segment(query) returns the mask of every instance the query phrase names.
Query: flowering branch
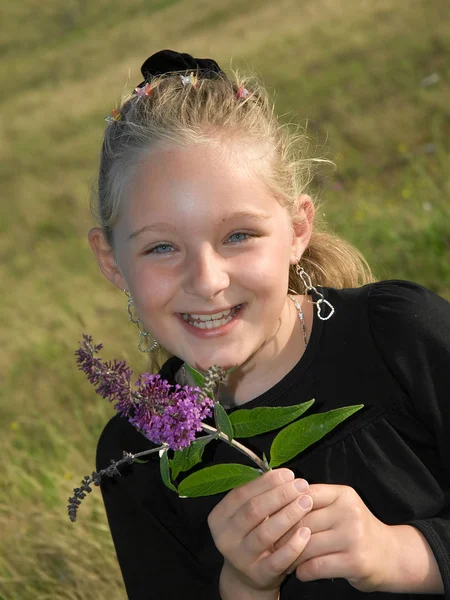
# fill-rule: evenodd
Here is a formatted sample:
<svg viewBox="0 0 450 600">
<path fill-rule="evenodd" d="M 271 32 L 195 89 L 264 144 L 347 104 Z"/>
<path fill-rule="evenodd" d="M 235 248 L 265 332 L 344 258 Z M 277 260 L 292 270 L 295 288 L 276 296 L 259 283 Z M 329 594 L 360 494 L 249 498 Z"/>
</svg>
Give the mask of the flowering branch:
<svg viewBox="0 0 450 600">
<path fill-rule="evenodd" d="M 103 477 L 120 475 L 119 467 L 138 461 L 140 457 L 159 452 L 161 473 L 164 484 L 182 497 L 194 497 L 222 492 L 247 482 L 276 467 L 291 460 L 299 453 L 317 441 L 364 405 L 337 408 L 327 413 L 321 413 L 293 422 L 313 404 L 314 400 L 294 406 L 282 407 L 266 407 L 236 410 L 230 416 L 215 398 L 220 384 L 228 373 L 217 366 L 210 367 L 205 376 L 186 365 L 199 387 L 172 385 L 158 375 L 146 373 L 140 375 L 133 386 L 131 382 L 132 372 L 124 361 L 104 362 L 95 356 L 103 345 L 94 345 L 91 336 L 84 335 L 80 347 L 76 352 L 78 366 L 96 387 L 96 392 L 114 404 L 114 409 L 157 447 L 137 454 L 124 452 L 121 460 L 112 462 L 109 467 L 84 478 L 69 500 L 68 511 L 71 520 L 75 521 L 80 503 L 92 490 L 91 485 L 99 486 Z M 257 469 L 239 464 L 214 465 L 185 476 L 177 488 L 173 482 L 182 471 L 188 471 L 202 460 L 203 449 L 213 439 L 221 440 L 237 450 L 257 465 Z M 253 437 L 288 425 L 275 436 L 270 448 L 270 463 L 239 442 L 235 438 Z M 215 426 L 205 424 L 204 419 L 214 416 Z M 174 452 L 172 461 L 168 457 L 168 449 Z M 208 434 L 198 438 L 196 433 L 204 431 Z"/>
</svg>

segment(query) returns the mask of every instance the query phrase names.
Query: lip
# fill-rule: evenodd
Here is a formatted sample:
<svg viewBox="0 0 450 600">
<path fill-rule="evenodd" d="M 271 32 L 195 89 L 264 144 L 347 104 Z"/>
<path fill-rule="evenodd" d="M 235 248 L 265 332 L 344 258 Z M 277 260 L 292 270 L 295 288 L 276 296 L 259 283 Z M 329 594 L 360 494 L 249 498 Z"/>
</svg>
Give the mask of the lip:
<svg viewBox="0 0 450 600">
<path fill-rule="evenodd" d="M 184 314 L 193 315 L 191 314 L 205 315 L 209 315 L 218 314 L 218 313 L 227 311 L 232 309 L 239 305 L 240 304 L 236 305 L 233 305 L 229 307 L 225 308 L 220 308 L 210 311 L 203 311 L 193 310 L 189 312 L 186 311 L 181 313 L 182 312 L 176 313 L 180 316 Z"/>
<path fill-rule="evenodd" d="M 242 303 L 239 311 L 232 320 L 217 328 L 213 329 L 201 329 L 193 326 L 183 319 L 182 314 L 191 314 L 189 313 L 177 313 L 177 317 L 182 325 L 188 333 L 197 337 L 197 338 L 204 339 L 219 337 L 228 334 L 239 322 L 243 313 L 246 311 L 246 303 Z M 202 313 L 198 312 L 192 314 L 214 314 L 221 311 L 217 311 L 210 313 Z"/>
</svg>

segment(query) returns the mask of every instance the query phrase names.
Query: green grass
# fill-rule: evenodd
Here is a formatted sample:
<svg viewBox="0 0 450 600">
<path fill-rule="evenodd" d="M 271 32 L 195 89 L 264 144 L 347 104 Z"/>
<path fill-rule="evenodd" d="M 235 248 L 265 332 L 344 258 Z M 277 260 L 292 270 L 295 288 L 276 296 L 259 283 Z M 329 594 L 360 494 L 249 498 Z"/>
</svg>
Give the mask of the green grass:
<svg viewBox="0 0 450 600">
<path fill-rule="evenodd" d="M 308 130 L 321 152 L 336 162 L 337 170 L 313 182 L 322 200 L 319 208 L 334 231 L 350 239 L 362 250 L 380 278 L 406 278 L 422 283 L 450 300 L 449 113 L 449 43 L 446 0 L 413 0 L 405 3 L 321 0 L 311 3 L 225 0 L 220 4 L 186 0 L 143 1 L 92 0 L 46 1 L 3 2 L 2 38 L 0 173 L 3 199 L 0 210 L 0 275 L 2 286 L 0 365 L 2 384 L 0 408 L 0 452 L 5 466 L 0 487 L 0 600 L 120 600 L 125 595 L 98 489 L 82 505 L 76 526 L 66 518 L 66 504 L 73 487 L 94 468 L 96 438 L 112 411 L 77 370 L 73 353 L 84 330 L 105 344 L 105 356 L 126 359 L 137 372 L 145 368 L 145 360 L 136 350 L 136 333 L 127 320 L 125 298 L 102 278 L 85 238 L 92 221 L 88 209 L 89 188 L 94 180 L 106 114 L 114 106 L 126 85 L 140 82 L 139 66 L 150 53 L 167 47 L 217 59 L 220 64 L 254 68 L 276 94 L 276 106 L 285 119 L 308 123 Z M 440 80 L 428 87 L 420 83 L 434 72 Z"/>
</svg>

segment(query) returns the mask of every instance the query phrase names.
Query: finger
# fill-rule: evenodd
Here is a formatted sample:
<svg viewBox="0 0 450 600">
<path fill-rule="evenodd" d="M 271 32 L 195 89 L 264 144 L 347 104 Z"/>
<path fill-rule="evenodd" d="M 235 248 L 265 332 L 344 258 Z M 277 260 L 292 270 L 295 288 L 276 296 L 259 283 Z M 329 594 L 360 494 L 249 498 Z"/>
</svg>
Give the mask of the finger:
<svg viewBox="0 0 450 600">
<path fill-rule="evenodd" d="M 294 571 L 299 566 L 313 559 L 319 558 L 323 556 L 344 552 L 346 547 L 341 535 L 336 530 L 329 530 L 318 533 L 312 533 L 308 545 L 303 552 L 300 557 L 298 557 L 288 570 L 288 573 Z"/>
<path fill-rule="evenodd" d="M 356 492 L 348 486 L 321 484 L 313 484 L 309 487 L 308 492 L 312 497 L 315 510 L 327 507 L 328 506 L 335 502 L 345 494 L 354 493 L 356 498 Z"/>
<path fill-rule="evenodd" d="M 287 543 L 288 543 L 292 536 L 296 534 L 303 526 L 305 526 L 304 518 L 303 518 L 297 523 L 287 532 L 276 542 L 274 544 L 274 550 L 277 550 L 283 546 Z"/>
<path fill-rule="evenodd" d="M 270 517 L 291 504 L 293 500 L 297 500 L 302 493 L 306 491 L 308 485 L 305 480 L 294 480 L 254 497 L 247 501 L 234 516 L 230 518 L 229 526 L 235 533 L 238 532 L 243 537 L 247 535 L 262 523 L 270 521 Z M 274 542 L 279 538 L 275 537 Z M 292 525 L 297 521 L 293 521 Z"/>
<path fill-rule="evenodd" d="M 275 548 L 279 548 L 289 540 L 290 536 L 294 534 L 296 530 L 300 529 L 303 526 L 307 527 L 311 530 L 313 535 L 317 533 L 331 529 L 335 524 L 335 516 L 332 511 L 325 509 L 316 510 L 314 504 L 312 510 L 303 517 L 300 522 L 294 525 L 292 529 L 285 533 L 275 544 Z"/>
<path fill-rule="evenodd" d="M 268 555 L 261 563 L 264 569 L 264 572 L 273 577 L 275 577 L 286 571 L 295 559 L 300 555 L 301 555 L 310 540 L 311 532 L 308 528 L 303 527 L 296 531 L 294 535 L 292 535 L 288 543 L 278 550 Z"/>
<path fill-rule="evenodd" d="M 310 496 L 306 495 L 302 495 L 274 514 L 249 533 L 243 540 L 243 549 L 250 556 L 258 555 L 267 550 L 273 550 L 275 543 L 307 514 L 312 509 L 312 500 Z"/>
<path fill-rule="evenodd" d="M 230 491 L 216 506 L 210 514 L 214 519 L 221 520 L 225 520 L 236 513 L 246 502 L 252 498 L 294 479 L 294 474 L 290 469 L 275 469 L 270 471 L 248 483 L 237 487 Z"/>
<path fill-rule="evenodd" d="M 348 555 L 341 552 L 326 555 L 322 555 L 311 559 L 303 563 L 297 567 L 295 572 L 298 579 L 304 582 L 320 579 L 341 578 L 350 579 L 355 577 L 354 564 L 353 566 Z"/>
</svg>

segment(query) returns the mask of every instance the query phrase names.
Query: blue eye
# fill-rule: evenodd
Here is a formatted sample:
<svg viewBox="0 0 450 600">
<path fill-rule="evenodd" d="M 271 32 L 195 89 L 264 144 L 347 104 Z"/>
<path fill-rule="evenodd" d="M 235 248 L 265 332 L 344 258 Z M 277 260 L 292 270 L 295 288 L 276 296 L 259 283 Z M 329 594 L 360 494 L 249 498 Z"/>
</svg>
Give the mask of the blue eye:
<svg viewBox="0 0 450 600">
<path fill-rule="evenodd" d="M 237 232 L 232 234 L 231 234 L 228 239 L 229 240 L 233 241 L 231 242 L 234 243 L 240 243 L 245 241 L 250 237 L 252 237 L 251 234 L 244 232 Z M 236 236 L 246 236 L 239 239 L 237 239 L 231 240 L 231 238 L 235 237 L 236 239 Z"/>
<path fill-rule="evenodd" d="M 150 249 L 145 253 L 148 254 L 152 253 L 159 254 L 166 254 L 170 253 L 170 250 L 168 251 L 167 249 L 172 249 L 173 247 L 169 244 L 160 244 Z"/>
</svg>

